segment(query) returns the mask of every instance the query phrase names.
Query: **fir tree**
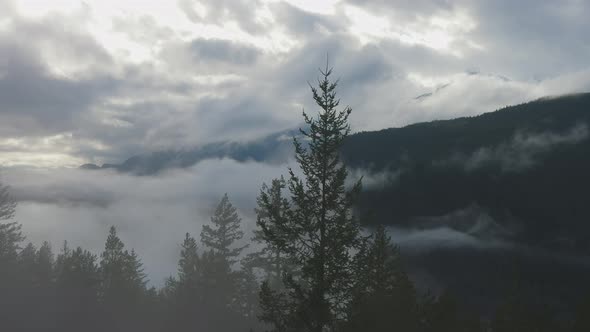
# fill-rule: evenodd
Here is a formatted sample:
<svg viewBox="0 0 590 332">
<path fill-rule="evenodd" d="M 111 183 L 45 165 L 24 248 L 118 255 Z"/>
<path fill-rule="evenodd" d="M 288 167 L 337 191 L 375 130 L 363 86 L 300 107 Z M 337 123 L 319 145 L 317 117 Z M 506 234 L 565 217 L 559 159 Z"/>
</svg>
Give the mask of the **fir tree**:
<svg viewBox="0 0 590 332">
<path fill-rule="evenodd" d="M 181 247 L 180 258 L 178 262 L 178 278 L 168 278 L 166 285 L 166 295 L 171 306 L 170 319 L 169 325 L 176 327 L 178 329 L 197 329 L 199 321 L 205 318 L 201 314 L 201 309 L 204 304 L 202 294 L 202 281 L 201 260 L 197 251 L 197 241 L 186 232 L 185 238 Z"/>
<path fill-rule="evenodd" d="M 54 257 L 52 249 L 48 241 L 44 241 L 40 247 L 37 252 L 37 263 L 36 276 L 40 286 L 43 287 L 48 287 L 53 282 L 54 276 Z"/>
<path fill-rule="evenodd" d="M 197 287 L 200 276 L 199 255 L 197 251 L 197 241 L 187 233 L 186 233 L 181 252 L 181 257 L 178 264 L 178 282 L 184 289 L 192 289 Z"/>
<path fill-rule="evenodd" d="M 249 264 L 265 271 L 265 278 L 271 288 L 282 288 L 282 276 L 284 272 L 294 273 L 294 266 L 289 262 L 287 257 L 283 254 L 279 248 L 271 243 L 265 242 L 263 231 L 259 229 L 254 231 L 254 236 L 252 240 L 261 244 L 262 248 L 258 251 L 250 254 L 248 258 Z M 289 201 L 283 196 L 283 192 L 286 188 L 286 182 L 281 175 L 281 178 L 272 180 L 272 183 L 270 187 L 264 183 L 257 199 L 258 206 L 255 210 L 257 217 L 257 223 L 265 224 L 268 227 L 275 227 L 272 225 L 277 225 L 284 224 L 289 208 Z"/>
<path fill-rule="evenodd" d="M 365 330 L 378 331 L 389 331 L 393 327 L 405 331 L 416 331 L 418 327 L 418 320 L 415 288 L 401 267 L 399 249 L 393 245 L 383 226 L 378 226 L 370 241 L 362 248 L 356 256 L 356 280 L 348 325 L 348 330 L 353 331 Z"/>
<path fill-rule="evenodd" d="M 10 195 L 8 187 L 0 183 L 0 266 L 4 269 L 8 269 L 10 264 L 14 264 L 16 261 L 21 242 L 25 239 L 21 231 L 21 225 L 15 222 L 2 222 L 13 219 L 17 203 Z"/>
<path fill-rule="evenodd" d="M 104 250 L 101 256 L 100 268 L 101 278 L 100 298 L 106 314 L 110 319 L 106 322 L 111 326 L 106 328 L 117 328 L 121 329 L 128 328 L 133 321 L 138 318 L 146 292 L 145 285 L 146 285 L 145 274 L 143 273 L 142 264 L 135 252 L 124 250 L 124 244 L 117 235 L 115 227 L 113 225 L 109 231 Z"/>
<path fill-rule="evenodd" d="M 15 302 L 19 299 L 22 294 L 18 294 L 18 285 L 20 282 L 18 263 L 18 257 L 22 242 L 25 238 L 22 234 L 20 224 L 10 221 L 14 216 L 16 205 L 16 201 L 10 196 L 8 187 L 0 183 L 0 320 L 5 322 L 4 327 L 11 326 L 11 322 L 18 319 L 11 314 L 14 310 Z"/>
<path fill-rule="evenodd" d="M 56 260 L 55 266 L 56 276 L 57 310 L 56 319 L 58 329 L 64 331 L 74 331 L 78 330 L 93 331 L 100 331 L 98 311 L 99 311 L 98 299 L 100 282 L 100 275 L 96 256 L 88 251 L 79 247 L 74 250 L 70 250 L 65 242 L 64 245 Z"/>
<path fill-rule="evenodd" d="M 586 296 L 578 305 L 576 309 L 574 321 L 572 329 L 573 332 L 577 332 L 590 331 L 590 296 Z"/>
<path fill-rule="evenodd" d="M 203 245 L 209 248 L 202 256 L 202 272 L 203 294 L 205 301 L 225 312 L 229 315 L 232 314 L 237 314 L 237 302 L 236 293 L 238 288 L 239 276 L 232 268 L 238 259 L 245 246 L 240 246 L 235 243 L 242 239 L 243 235 L 241 228 L 241 220 L 238 215 L 235 207 L 230 202 L 227 194 L 225 194 L 219 203 L 211 219 L 211 225 L 204 225 L 201 234 L 201 241 Z"/>
<path fill-rule="evenodd" d="M 351 111 L 349 107 L 337 111 L 339 101 L 336 97 L 337 82 L 330 81 L 332 69 L 327 66 L 325 70 L 320 70 L 322 77 L 318 82 L 318 88 L 311 87 L 313 98 L 320 109 L 317 117 L 310 117 L 304 112 L 304 119 L 309 129 L 300 131 L 307 142 L 306 146 L 295 137 L 294 142 L 297 162 L 303 174 L 301 179 L 294 170 L 289 169 L 288 189 L 291 195 L 291 201 L 285 218 L 275 219 L 262 218 L 258 220 L 265 242 L 272 248 L 276 248 L 300 268 L 300 274 L 296 276 L 286 274 L 283 279 L 292 308 L 286 312 L 292 313 L 295 317 L 281 319 L 291 323 L 291 327 L 317 332 L 334 329 L 345 316 L 347 306 L 351 298 L 351 286 L 353 267 L 352 250 L 358 247 L 361 241 L 359 224 L 352 212 L 354 198 L 360 189 L 360 181 L 350 190 L 345 189 L 347 170 L 340 160 L 339 150 L 344 140 L 350 132 L 348 117 Z M 271 304 L 263 303 L 263 308 L 269 308 Z M 265 318 L 266 312 L 260 317 Z"/>
<path fill-rule="evenodd" d="M 204 225 L 201 234 L 201 242 L 207 247 L 219 254 L 230 264 L 236 263 L 237 258 L 245 247 L 236 247 L 236 242 L 241 240 L 244 235 L 240 227 L 241 221 L 234 206 L 230 202 L 227 194 L 225 194 L 219 203 L 211 219 L 212 225 Z"/>
</svg>

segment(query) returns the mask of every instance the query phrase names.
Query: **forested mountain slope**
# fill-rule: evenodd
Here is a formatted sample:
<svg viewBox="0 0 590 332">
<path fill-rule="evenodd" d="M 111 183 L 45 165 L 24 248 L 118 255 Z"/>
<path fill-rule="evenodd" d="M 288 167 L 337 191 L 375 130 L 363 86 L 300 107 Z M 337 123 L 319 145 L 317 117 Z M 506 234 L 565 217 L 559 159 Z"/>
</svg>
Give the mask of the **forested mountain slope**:
<svg viewBox="0 0 590 332">
<path fill-rule="evenodd" d="M 468 118 L 417 124 L 402 128 L 360 133 L 351 136 L 345 144 L 343 153 L 350 168 L 364 169 L 376 174 L 390 174 L 380 178 L 387 179 L 377 185 L 365 187 L 361 208 L 375 223 L 408 224 L 424 217 L 443 216 L 475 206 L 484 210 L 510 233 L 527 241 L 545 245 L 574 249 L 588 249 L 590 234 L 588 201 L 590 190 L 590 142 L 589 138 L 590 112 L 590 94 L 580 94 L 550 99 L 543 99 Z"/>
</svg>

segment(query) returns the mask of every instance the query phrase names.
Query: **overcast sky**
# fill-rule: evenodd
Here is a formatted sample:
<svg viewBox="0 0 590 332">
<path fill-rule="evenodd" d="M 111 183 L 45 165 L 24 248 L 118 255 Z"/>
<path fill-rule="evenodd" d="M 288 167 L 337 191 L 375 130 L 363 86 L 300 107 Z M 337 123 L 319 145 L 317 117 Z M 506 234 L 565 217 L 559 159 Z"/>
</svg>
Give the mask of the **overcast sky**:
<svg viewBox="0 0 590 332">
<path fill-rule="evenodd" d="M 312 108 L 307 82 L 314 80 L 328 53 L 341 84 L 340 97 L 353 108 L 352 123 L 354 130 L 372 130 L 429 120 L 477 114 L 542 96 L 590 90 L 590 2 L 582 0 L 560 1 L 516 0 L 464 1 L 424 0 L 286 0 L 157 0 L 83 0 L 0 0 L 0 166 L 75 166 L 88 162 L 119 162 L 132 155 L 146 151 L 199 145 L 210 141 L 254 139 L 272 132 L 299 126 L 301 107 Z"/>
</svg>

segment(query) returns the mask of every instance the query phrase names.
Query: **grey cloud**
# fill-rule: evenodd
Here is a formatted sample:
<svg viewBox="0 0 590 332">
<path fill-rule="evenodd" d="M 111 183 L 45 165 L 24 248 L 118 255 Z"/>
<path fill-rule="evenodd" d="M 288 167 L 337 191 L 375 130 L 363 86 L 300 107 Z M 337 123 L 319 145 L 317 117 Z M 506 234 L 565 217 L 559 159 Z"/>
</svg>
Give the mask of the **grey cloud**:
<svg viewBox="0 0 590 332">
<path fill-rule="evenodd" d="M 297 38 L 302 38 L 306 39 L 314 35 L 320 35 L 326 32 L 333 33 L 344 33 L 347 26 L 346 21 L 343 17 L 337 17 L 312 13 L 300 9 L 286 2 L 278 2 L 271 7 L 278 23 L 282 26 L 286 28 L 286 30 Z"/>
<path fill-rule="evenodd" d="M 512 4 L 509 11 L 507 2 L 485 3 L 438 1 L 345 1 L 336 5 L 336 15 L 313 14 L 284 3 L 268 4 L 275 22 L 260 20 L 256 14 L 258 1 L 204 1 L 205 13 L 202 17 L 192 1 L 180 1 L 179 6 L 196 23 L 216 23 L 236 22 L 250 35 L 282 29 L 299 43 L 285 53 L 270 53 L 241 42 L 215 39 L 184 40 L 172 27 L 162 26 L 157 17 L 141 16 L 128 22 L 117 19 L 112 27 L 137 42 L 152 46 L 157 61 L 131 65 L 118 63 L 85 29 L 81 19 L 89 14 L 83 11 L 75 18 L 52 14 L 33 20 L 9 14 L 14 23 L 0 39 L 5 66 L 0 69 L 1 137 L 15 137 L 49 135 L 65 132 L 72 133 L 70 153 L 93 162 L 118 162 L 132 155 L 151 150 L 200 145 L 211 141 L 251 139 L 299 125 L 302 106 L 312 113 L 315 109 L 306 82 L 314 80 L 328 53 L 335 68 L 335 77 L 341 78 L 340 95 L 342 102 L 353 107 L 352 130 L 372 130 L 418 122 L 477 114 L 547 95 L 590 89 L 590 77 L 585 60 L 585 21 L 581 19 L 588 6 L 571 2 L 551 12 L 555 5 Z M 425 20 L 434 15 L 449 17 L 463 11 L 477 23 L 473 31 L 466 32 L 459 38 L 481 43 L 486 49 L 464 52 L 463 58 L 443 53 L 423 45 L 411 45 L 387 38 L 363 44 L 349 32 L 349 22 L 343 10 L 345 4 L 353 4 L 386 18 L 395 26 Z M 39 54 L 42 47 L 61 50 L 64 57 L 82 65 L 74 77 L 57 76 Z M 517 16 L 501 18 L 507 27 L 495 26 L 498 15 L 524 10 L 528 5 L 534 13 L 525 17 L 525 28 L 517 26 Z M 568 47 L 573 42 L 571 54 L 543 53 L 542 48 Z M 15 27 L 31 36 L 30 44 L 16 43 Z M 423 100 L 413 100 L 416 96 L 433 91 L 440 85 L 450 83 L 448 87 Z M 490 75 L 465 75 L 465 68 L 479 68 Z M 439 83 L 427 85 L 413 79 L 415 74 Z M 222 76 L 219 82 L 206 83 L 208 76 Z M 531 49 L 515 47 L 531 41 Z M 540 24 L 545 18 L 552 23 L 543 28 Z M 542 33 L 550 29 L 549 37 L 543 40 Z M 539 74 L 541 81 L 528 79 Z M 511 81 L 502 80 L 500 76 L 509 76 Z M 527 55 L 535 53 L 535 62 Z"/>
<path fill-rule="evenodd" d="M 216 61 L 226 62 L 243 65 L 251 65 L 255 63 L 259 57 L 260 51 L 253 47 L 239 44 L 231 41 L 218 39 L 199 39 L 191 41 L 189 48 L 197 61 L 203 60 L 209 62 L 218 62 Z"/>
<path fill-rule="evenodd" d="M 538 133 L 517 132 L 511 140 L 496 147 L 485 147 L 477 150 L 468 156 L 456 155 L 449 161 L 444 161 L 441 163 L 450 163 L 463 165 L 464 168 L 469 171 L 493 164 L 497 164 L 504 171 L 509 172 L 522 171 L 533 166 L 538 162 L 538 156 L 560 145 L 575 144 L 588 138 L 589 133 L 587 124 L 583 123 L 570 128 L 566 133 L 554 133 L 550 132 Z"/>
<path fill-rule="evenodd" d="M 351 181 L 350 186 L 358 180 L 362 178 L 362 189 L 380 189 L 384 188 L 393 183 L 397 181 L 402 172 L 401 170 L 392 171 L 388 171 L 374 172 L 368 170 L 362 169 L 353 169 L 349 171 L 349 176 L 348 180 Z"/>
<path fill-rule="evenodd" d="M 4 136 L 24 132 L 28 135 L 49 134 L 72 128 L 72 122 L 77 115 L 84 112 L 95 102 L 115 88 L 117 82 L 108 77 L 98 77 L 88 80 L 79 80 L 55 77 L 50 74 L 39 64 L 29 57 L 27 53 L 5 44 L 0 46 L 0 51 L 4 57 L 0 82 L 0 112 L 16 122 L 4 122 L 0 127 Z"/>
<path fill-rule="evenodd" d="M 232 160 L 223 159 L 203 161 L 190 169 L 174 171 L 151 177 L 139 177 L 104 171 L 97 172 L 74 169 L 34 169 L 12 168 L 3 170 L 2 182 L 11 185 L 12 191 L 20 200 L 15 219 L 23 224 L 23 229 L 29 241 L 38 244 L 47 239 L 58 247 L 65 239 L 73 246 L 81 245 L 97 253 L 101 251 L 110 225 L 116 225 L 126 245 L 137 250 L 144 262 L 153 284 L 161 284 L 168 275 L 175 273 L 180 244 L 185 232 L 198 236 L 204 223 L 208 222 L 214 208 L 221 196 L 227 192 L 243 220 L 243 227 L 249 238 L 255 222 L 254 212 L 255 198 L 262 184 L 286 172 L 285 165 L 273 166 L 255 162 L 239 163 Z"/>
<path fill-rule="evenodd" d="M 232 21 L 238 23 L 241 28 L 250 33 L 262 33 L 265 25 L 256 20 L 256 9 L 261 5 L 259 0 L 224 0 L 206 1 L 184 0 L 178 0 L 178 6 L 192 22 L 199 23 L 205 22 L 216 24 L 221 26 Z M 204 6 L 205 12 L 201 13 L 194 8 L 198 5 Z"/>
<path fill-rule="evenodd" d="M 170 27 L 160 26 L 154 18 L 154 17 L 147 15 L 140 16 L 142 17 L 132 19 L 120 17 L 113 19 L 113 28 L 117 31 L 121 31 L 125 33 L 133 40 L 143 43 L 152 43 L 172 38 L 174 37 L 174 32 Z"/>
<path fill-rule="evenodd" d="M 0 125 L 0 136 L 22 135 L 31 136 L 55 134 L 74 127 L 76 119 L 96 102 L 116 89 L 118 82 L 108 74 L 82 75 L 75 77 L 58 76 L 50 71 L 50 66 L 43 57 L 44 52 L 55 52 L 57 57 L 76 59 L 77 63 L 110 63 L 111 59 L 99 45 L 86 35 L 60 29 L 58 18 L 48 18 L 40 22 L 32 22 L 14 17 L 8 31 L 0 33 L 0 52 L 3 56 L 0 60 L 0 113 L 5 118 Z M 16 31 L 27 36 L 27 44 L 20 41 L 18 36 L 10 31 Z"/>
</svg>

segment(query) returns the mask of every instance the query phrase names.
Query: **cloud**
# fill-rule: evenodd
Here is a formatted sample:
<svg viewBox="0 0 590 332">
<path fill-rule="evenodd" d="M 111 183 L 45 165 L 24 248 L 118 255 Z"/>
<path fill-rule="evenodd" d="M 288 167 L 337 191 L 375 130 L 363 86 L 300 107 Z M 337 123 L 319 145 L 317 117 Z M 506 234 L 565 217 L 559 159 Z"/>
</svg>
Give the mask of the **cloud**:
<svg viewBox="0 0 590 332">
<path fill-rule="evenodd" d="M 468 171 L 491 165 L 498 165 L 502 171 L 509 172 L 516 172 L 525 170 L 533 166 L 537 163 L 540 155 L 549 151 L 560 145 L 576 144 L 583 140 L 587 139 L 589 134 L 587 124 L 583 123 L 574 126 L 564 133 L 559 133 L 547 132 L 537 133 L 517 132 L 510 140 L 495 147 L 482 147 L 467 156 L 458 154 L 452 157 L 450 160 L 439 162 L 436 164 L 460 164 Z"/>
<path fill-rule="evenodd" d="M 126 245 L 139 253 L 154 284 L 161 284 L 168 275 L 175 273 L 181 242 L 185 232 L 189 232 L 198 238 L 203 224 L 209 222 L 211 214 L 222 195 L 227 192 L 243 220 L 243 227 L 249 235 L 255 223 L 254 209 L 256 197 L 263 182 L 268 182 L 286 172 L 285 165 L 277 166 L 251 162 L 241 163 L 226 159 L 204 161 L 187 170 L 177 170 L 151 177 L 139 177 L 106 171 L 88 171 L 76 169 L 40 169 L 10 168 L 3 170 L 2 182 L 11 186 L 11 192 L 19 202 L 15 220 L 21 223 L 28 240 L 38 244 L 45 240 L 49 241 L 58 249 L 65 239 L 73 246 L 82 246 L 98 253 L 102 250 L 109 226 L 114 224 Z"/>
<path fill-rule="evenodd" d="M 393 183 L 398 179 L 401 174 L 401 170 L 391 171 L 390 170 L 377 172 L 373 172 L 368 170 L 360 169 L 353 169 L 349 171 L 349 175 L 347 179 L 353 184 L 357 181 L 362 178 L 362 188 L 371 190 L 372 189 L 381 189 L 386 187 Z"/>
<path fill-rule="evenodd" d="M 116 163 L 138 153 L 162 149 L 191 147 L 222 140 L 239 141 L 263 137 L 271 132 L 300 126 L 300 109 L 315 110 L 306 82 L 313 82 L 328 53 L 337 77 L 341 78 L 340 95 L 344 104 L 352 105 L 352 130 L 372 130 L 424 121 L 476 114 L 541 97 L 590 89 L 590 73 L 586 60 L 590 52 L 585 47 L 588 5 L 577 1 L 564 4 L 498 1 L 493 3 L 453 2 L 434 0 L 412 1 L 334 1 L 323 7 L 318 4 L 262 0 L 254 2 L 240 0 L 202 1 L 181 0 L 174 5 L 153 2 L 137 8 L 132 1 L 89 3 L 63 7 L 4 2 L 0 27 L 0 118 L 0 145 L 13 141 L 49 141 L 42 153 L 20 144 L 0 158 L 3 165 L 23 164 L 72 165 L 77 162 Z M 524 19 L 512 12 L 531 11 Z M 58 142 L 52 137 L 72 137 Z M 26 33 L 27 43 L 17 37 Z M 432 94 L 417 101 L 415 96 Z"/>
<path fill-rule="evenodd" d="M 181 0 L 177 2 L 180 8 L 190 20 L 196 23 L 205 22 L 215 23 L 220 25 L 231 22 L 235 22 L 243 29 L 251 33 L 262 32 L 264 24 L 257 20 L 256 9 L 261 7 L 261 2 L 257 0 L 229 0 L 207 1 Z"/>
<path fill-rule="evenodd" d="M 255 48 L 241 45 L 230 41 L 217 39 L 196 39 L 190 43 L 190 49 L 194 54 L 194 56 L 197 60 L 202 59 L 206 61 L 219 61 L 242 65 L 251 65 L 255 63 L 260 52 Z"/>
</svg>

